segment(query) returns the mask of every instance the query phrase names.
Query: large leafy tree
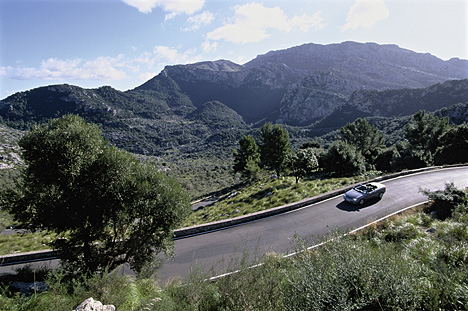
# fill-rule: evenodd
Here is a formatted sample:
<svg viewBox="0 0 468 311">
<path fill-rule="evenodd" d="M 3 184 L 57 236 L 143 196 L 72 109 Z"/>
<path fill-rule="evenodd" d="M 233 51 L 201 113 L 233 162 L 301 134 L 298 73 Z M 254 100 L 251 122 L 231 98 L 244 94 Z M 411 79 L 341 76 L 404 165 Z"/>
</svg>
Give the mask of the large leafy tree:
<svg viewBox="0 0 468 311">
<path fill-rule="evenodd" d="M 369 164 L 373 164 L 376 158 L 380 152 L 385 146 L 385 138 L 383 134 L 374 126 L 370 124 L 367 120 L 361 118 L 357 118 L 354 122 L 346 124 L 340 131 L 343 139 L 348 143 L 356 147 L 362 154 L 366 159 Z"/>
<path fill-rule="evenodd" d="M 285 128 L 277 124 L 274 125 L 267 121 L 262 127 L 260 131 L 260 146 L 261 162 L 262 166 L 275 171 L 279 177 L 285 168 L 285 162 L 287 154 L 290 152 L 291 146 L 290 148 L 289 133 Z"/>
<path fill-rule="evenodd" d="M 21 139 L 19 143 L 23 151 L 23 156 L 26 166 L 16 186 L 3 191 L 0 206 L 9 210 L 17 220 L 33 229 L 48 230 L 56 233 L 58 237 L 67 237 L 53 242 L 53 246 L 62 252 L 62 262 L 69 271 L 76 273 L 89 273 L 102 268 L 112 269 L 123 263 L 129 263 L 138 273 L 147 264 L 155 260 L 157 253 L 161 251 L 170 252 L 172 232 L 185 216 L 189 209 L 189 198 L 179 184 L 159 173 L 155 167 L 140 163 L 130 154 L 110 145 L 103 139 L 99 128 L 74 115 L 68 115 L 35 128 Z"/>
<path fill-rule="evenodd" d="M 260 156 L 259 148 L 254 138 L 250 135 L 244 135 L 239 141 L 239 148 L 233 151 L 234 158 L 234 162 L 233 169 L 235 173 L 239 172 L 244 178 L 251 179 L 259 172 Z"/>
<path fill-rule="evenodd" d="M 443 164 L 468 163 L 468 126 L 466 123 L 451 128 L 441 135 L 439 141 L 440 141 L 439 146 L 436 150 L 434 157 L 434 161 L 437 165 Z"/>
<path fill-rule="evenodd" d="M 301 149 L 296 152 L 292 152 L 287 156 L 286 160 L 287 166 L 293 175 L 296 179 L 296 183 L 298 183 L 300 178 L 303 178 L 309 175 L 318 168 L 319 164 L 313 148 L 307 148 L 305 149 Z"/>
<path fill-rule="evenodd" d="M 413 115 L 412 122 L 405 127 L 405 136 L 411 145 L 411 147 L 426 152 L 433 154 L 436 150 L 439 144 L 439 137 L 449 128 L 449 122 L 447 117 L 440 118 L 430 113 L 427 113 L 423 110 L 422 110 Z"/>
<path fill-rule="evenodd" d="M 323 164 L 322 165 L 326 171 L 342 176 L 351 176 L 360 174 L 365 172 L 365 159 L 355 146 L 351 145 L 346 142 L 341 140 L 336 140 L 331 146 L 323 157 L 322 160 Z"/>
</svg>

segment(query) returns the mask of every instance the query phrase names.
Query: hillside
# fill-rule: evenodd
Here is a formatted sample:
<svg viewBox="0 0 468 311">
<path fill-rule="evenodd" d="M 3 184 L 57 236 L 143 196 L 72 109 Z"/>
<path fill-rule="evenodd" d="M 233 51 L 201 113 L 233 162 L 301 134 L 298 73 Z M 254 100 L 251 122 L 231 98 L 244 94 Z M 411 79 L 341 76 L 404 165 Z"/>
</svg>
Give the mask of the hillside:
<svg viewBox="0 0 468 311">
<path fill-rule="evenodd" d="M 119 147 L 144 155 L 162 155 L 175 152 L 190 153 L 199 152 L 228 153 L 241 136 L 266 121 L 278 122 L 293 126 L 306 127 L 312 136 L 325 134 L 358 117 L 396 117 L 409 115 L 421 109 L 432 111 L 456 104 L 468 102 L 468 61 L 456 59 L 444 61 L 428 54 L 417 53 L 391 45 L 380 45 L 369 43 L 344 42 L 340 44 L 323 45 L 309 44 L 260 55 L 243 66 L 226 60 L 198 62 L 194 64 L 168 66 L 158 75 L 134 89 L 124 92 L 106 86 L 94 89 L 87 89 L 67 84 L 46 86 L 14 94 L 0 101 L 0 122 L 17 129 L 28 129 L 32 124 L 69 113 L 79 114 L 89 121 L 100 124 L 106 138 Z"/>
<path fill-rule="evenodd" d="M 400 117 L 412 115 L 420 110 L 424 110 L 432 112 L 461 103 L 468 103 L 468 79 L 463 80 L 451 80 L 425 88 L 392 90 L 379 91 L 373 90 L 362 90 L 354 92 L 346 103 L 336 108 L 314 126 L 317 130 L 319 128 L 336 129 L 354 120 L 359 117 Z M 461 118 L 451 120 L 455 123 L 462 123 Z"/>
</svg>

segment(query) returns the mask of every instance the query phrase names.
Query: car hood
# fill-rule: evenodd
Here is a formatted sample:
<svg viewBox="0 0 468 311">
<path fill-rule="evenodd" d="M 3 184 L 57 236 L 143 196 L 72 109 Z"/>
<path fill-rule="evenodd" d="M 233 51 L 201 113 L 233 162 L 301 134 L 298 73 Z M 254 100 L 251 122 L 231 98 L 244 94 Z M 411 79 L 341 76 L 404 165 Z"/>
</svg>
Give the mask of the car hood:
<svg viewBox="0 0 468 311">
<path fill-rule="evenodd" d="M 346 196 L 350 198 L 358 198 L 363 196 L 364 194 L 353 189 L 354 190 L 351 190 L 345 193 Z"/>
</svg>

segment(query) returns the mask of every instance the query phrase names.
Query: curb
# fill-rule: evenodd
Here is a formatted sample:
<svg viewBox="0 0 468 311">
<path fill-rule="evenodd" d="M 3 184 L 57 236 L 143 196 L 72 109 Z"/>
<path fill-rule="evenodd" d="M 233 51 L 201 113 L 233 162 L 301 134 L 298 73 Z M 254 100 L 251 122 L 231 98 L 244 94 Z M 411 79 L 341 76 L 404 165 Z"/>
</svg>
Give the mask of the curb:
<svg viewBox="0 0 468 311">
<path fill-rule="evenodd" d="M 344 193 L 356 185 L 353 185 L 300 201 L 269 209 L 238 217 L 209 223 L 195 226 L 178 229 L 174 231 L 174 239 L 180 239 L 192 236 L 211 232 L 226 229 L 230 227 L 235 226 L 284 213 L 294 210 L 340 195 Z M 44 250 L 25 253 L 16 254 L 0 255 L 0 267 L 11 265 L 56 259 L 60 258 L 60 252 L 55 250 Z M 452 166 L 437 166 L 411 170 L 378 177 L 367 181 L 368 182 L 377 182 L 412 174 L 445 168 L 466 166 L 468 165 L 454 165 Z"/>
<path fill-rule="evenodd" d="M 230 227 L 235 226 L 284 213 L 310 205 L 343 194 L 358 184 L 354 184 L 347 187 L 332 191 L 310 198 L 303 199 L 303 200 L 273 208 L 234 218 L 188 227 L 179 229 L 174 231 L 174 239 L 180 239 L 200 234 L 226 229 Z M 428 171 L 444 168 L 446 167 L 437 166 L 433 167 L 430 167 L 400 172 L 378 177 L 367 181 L 368 182 L 374 182 L 382 181 L 402 176 Z"/>
<path fill-rule="evenodd" d="M 42 261 L 56 259 L 60 258 L 60 251 L 56 250 L 44 250 L 42 251 L 35 251 L 23 253 L 16 254 L 0 255 L 0 267 L 19 264 L 25 263 L 29 263 L 37 261 Z"/>
</svg>

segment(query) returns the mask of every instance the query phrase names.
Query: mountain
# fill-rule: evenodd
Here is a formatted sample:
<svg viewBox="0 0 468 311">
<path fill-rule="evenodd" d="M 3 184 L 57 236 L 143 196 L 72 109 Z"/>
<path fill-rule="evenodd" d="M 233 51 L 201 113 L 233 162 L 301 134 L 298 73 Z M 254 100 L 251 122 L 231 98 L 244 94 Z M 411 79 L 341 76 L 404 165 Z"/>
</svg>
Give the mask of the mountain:
<svg viewBox="0 0 468 311">
<path fill-rule="evenodd" d="M 245 65 L 250 68 L 257 67 L 265 63 L 284 64 L 290 68 L 300 70 L 305 70 L 309 72 L 331 72 L 342 79 L 352 82 L 360 88 L 367 89 L 391 89 L 424 87 L 451 79 L 462 79 L 467 78 L 468 60 L 453 59 L 449 61 L 443 61 L 429 54 L 423 54 L 400 48 L 396 45 L 380 45 L 373 43 L 344 42 L 339 44 L 322 45 L 316 44 L 306 44 L 284 50 L 267 52 L 267 54 L 258 56 Z"/>
<path fill-rule="evenodd" d="M 258 56 L 243 66 L 224 60 L 187 65 L 167 66 L 159 75 L 135 89 L 160 93 L 162 85 L 169 85 L 189 97 L 193 105 L 198 107 L 205 102 L 215 100 L 220 101 L 240 114 L 247 123 L 263 122 L 264 120 L 279 121 L 293 125 L 307 125 L 328 115 L 333 109 L 347 101 L 353 92 L 359 90 L 379 90 L 413 88 L 422 88 L 449 80 L 468 78 L 468 61 L 457 59 L 445 61 L 429 54 L 423 54 L 400 48 L 395 45 L 380 45 L 372 43 L 343 42 L 345 43 L 327 45 L 307 44 Z"/>
<path fill-rule="evenodd" d="M 188 65 L 167 66 L 160 74 L 132 91 L 131 92 L 147 91 L 156 94 L 160 93 L 164 86 L 168 85 L 168 90 L 180 92 L 188 97 L 194 107 L 200 107 L 204 102 L 216 100 L 223 103 L 237 112 L 249 123 L 258 121 L 273 112 L 278 110 L 282 98 L 288 87 L 299 80 L 304 75 L 295 70 L 281 64 L 263 64 L 254 68 L 249 68 L 224 60 L 212 62 L 204 62 Z"/>
<path fill-rule="evenodd" d="M 338 128 L 354 120 L 359 117 L 399 117 L 412 115 L 420 110 L 424 110 L 432 112 L 461 103 L 468 103 L 468 79 L 462 80 L 449 80 L 443 83 L 436 84 L 426 88 L 393 90 L 378 91 L 374 90 L 362 90 L 354 92 L 346 103 L 338 107 L 315 125 L 314 128 Z"/>
<path fill-rule="evenodd" d="M 142 154 L 160 154 L 175 147 L 180 148 L 189 145 L 192 151 L 202 148 L 210 142 L 205 140 L 213 136 L 226 136 L 225 132 L 229 131 L 229 139 L 218 141 L 219 146 L 230 144 L 239 139 L 242 132 L 248 128 L 244 121 L 235 111 L 220 103 L 207 103 L 198 110 L 185 95 L 177 91 L 171 92 L 166 89 L 158 93 L 141 91 L 122 92 L 107 86 L 95 89 L 84 89 L 77 86 L 65 85 L 52 85 L 14 94 L 0 102 L 0 116 L 4 124 L 20 129 L 25 129 L 36 123 L 42 123 L 52 118 L 71 113 L 80 115 L 87 120 L 101 125 L 104 136 L 114 144 L 132 152 Z"/>
<path fill-rule="evenodd" d="M 307 44 L 261 55 L 242 66 L 227 60 L 208 61 L 185 65 L 166 66 L 158 75 L 132 90 L 122 92 L 107 86 L 94 89 L 86 89 L 66 84 L 46 86 L 14 94 L 0 101 L 0 122 L 18 129 L 25 129 L 37 122 L 44 122 L 49 119 L 69 113 L 79 114 L 88 120 L 100 124 L 106 138 L 120 147 L 139 154 L 161 154 L 175 149 L 192 152 L 209 149 L 214 150 L 235 144 L 240 137 L 254 126 L 258 126 L 267 121 L 283 123 L 293 126 L 304 126 L 318 133 L 325 133 L 359 117 L 371 116 L 390 117 L 409 115 L 421 109 L 432 111 L 455 104 L 468 102 L 468 61 L 457 59 L 443 61 L 429 54 L 416 53 L 393 45 L 380 45 L 369 43 L 344 42 L 330 45 Z"/>
</svg>

